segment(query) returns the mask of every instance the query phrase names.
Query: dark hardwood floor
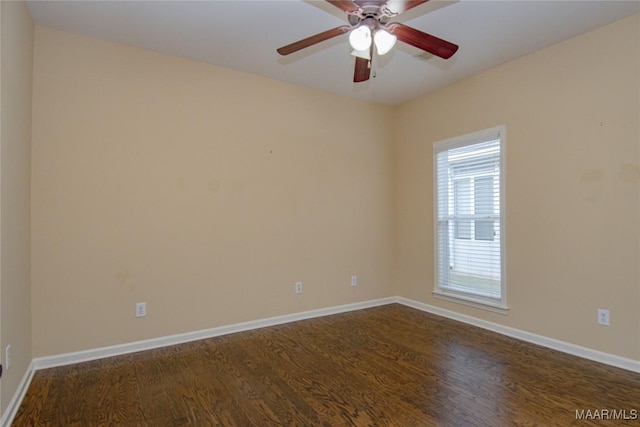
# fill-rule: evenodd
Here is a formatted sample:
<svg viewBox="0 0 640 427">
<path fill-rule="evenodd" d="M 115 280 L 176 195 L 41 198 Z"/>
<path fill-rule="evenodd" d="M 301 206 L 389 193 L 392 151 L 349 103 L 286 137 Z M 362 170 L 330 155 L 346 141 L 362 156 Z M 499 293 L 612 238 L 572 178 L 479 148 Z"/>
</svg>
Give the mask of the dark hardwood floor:
<svg viewBox="0 0 640 427">
<path fill-rule="evenodd" d="M 313 319 L 174 346 L 36 372 L 12 426 L 181 426 L 281 426 L 501 426 L 640 425 L 640 375 L 557 352 L 396 304 Z"/>
</svg>

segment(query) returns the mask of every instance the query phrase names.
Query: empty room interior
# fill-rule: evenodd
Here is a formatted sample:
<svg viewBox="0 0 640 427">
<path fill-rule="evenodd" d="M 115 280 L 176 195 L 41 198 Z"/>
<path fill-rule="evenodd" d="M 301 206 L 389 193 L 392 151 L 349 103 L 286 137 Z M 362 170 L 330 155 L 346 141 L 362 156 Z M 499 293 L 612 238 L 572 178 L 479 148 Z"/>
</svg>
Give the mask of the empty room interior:
<svg viewBox="0 0 640 427">
<path fill-rule="evenodd" d="M 584 7 L 594 23 L 572 33 L 552 19 L 523 42 L 509 14 L 482 34 L 505 42 L 495 52 L 477 51 L 462 27 L 483 28 L 465 8 L 475 6 L 495 17 L 512 2 L 396 2 L 408 10 L 392 14 L 394 2 L 54 2 L 1 1 L 0 300 L 0 411 L 4 425 L 574 425 L 618 425 L 639 423 L 640 398 L 640 2 L 521 2 L 523 8 Z M 275 49 L 332 27 L 351 32 L 370 21 L 375 38 L 385 27 L 399 39 L 389 54 L 355 58 L 349 52 L 350 36 L 343 34 L 287 55 Z M 193 34 L 207 25 L 199 6 L 236 31 L 216 39 L 178 37 L 189 23 L 179 12 L 191 8 Z M 409 25 L 439 37 L 450 52 L 427 55 L 411 45 Z M 529 50 L 489 63 L 512 43 L 531 43 Z M 180 52 L 200 50 L 221 62 L 198 60 Z M 254 40 L 261 53 L 244 50 L 247 38 Z M 274 8 L 293 11 L 270 22 Z M 461 23 L 437 27 L 438 16 Z M 241 24 L 238 3 L 244 4 L 248 21 Z M 537 41 L 556 30 L 560 35 L 552 42 Z M 442 82 L 433 87 L 423 72 Z M 253 24 L 274 32 L 242 28 Z M 473 60 L 481 65 L 464 75 Z M 297 10 L 311 21 L 295 20 Z M 251 71 L 263 61 L 265 72 Z M 128 35 L 148 44 L 136 46 Z"/>
</svg>

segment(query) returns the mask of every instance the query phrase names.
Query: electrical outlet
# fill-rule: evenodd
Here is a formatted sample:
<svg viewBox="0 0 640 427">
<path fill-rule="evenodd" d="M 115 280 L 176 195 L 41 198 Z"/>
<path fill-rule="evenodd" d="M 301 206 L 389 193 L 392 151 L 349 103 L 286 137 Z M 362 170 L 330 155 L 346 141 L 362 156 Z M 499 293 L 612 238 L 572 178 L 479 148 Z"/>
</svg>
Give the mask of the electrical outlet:
<svg viewBox="0 0 640 427">
<path fill-rule="evenodd" d="M 357 286 L 357 277 L 358 276 L 354 275 L 352 276 L 351 277 L 351 286 L 353 287 Z"/>
<path fill-rule="evenodd" d="M 146 302 L 139 302 L 141 303 L 136 303 L 136 316 L 137 318 L 146 316 Z"/>
<path fill-rule="evenodd" d="M 606 309 L 599 309 L 597 310 L 598 318 L 598 323 L 599 325 L 608 326 L 610 325 L 610 311 Z"/>
<path fill-rule="evenodd" d="M 5 350 L 5 362 L 6 370 L 10 370 L 9 369 L 11 365 L 11 346 L 9 345 L 8 344 Z"/>
<path fill-rule="evenodd" d="M 301 294 L 302 292 L 302 282 L 296 282 L 295 285 L 295 294 Z"/>
</svg>

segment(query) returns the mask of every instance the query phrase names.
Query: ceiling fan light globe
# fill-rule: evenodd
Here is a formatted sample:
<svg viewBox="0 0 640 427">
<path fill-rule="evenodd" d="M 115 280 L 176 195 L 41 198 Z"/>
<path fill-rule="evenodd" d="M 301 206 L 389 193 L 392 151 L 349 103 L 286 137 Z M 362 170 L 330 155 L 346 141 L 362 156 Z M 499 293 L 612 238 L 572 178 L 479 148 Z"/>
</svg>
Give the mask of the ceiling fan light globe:
<svg viewBox="0 0 640 427">
<path fill-rule="evenodd" d="M 371 58 L 370 49 L 366 49 L 366 50 L 359 51 L 353 50 L 351 53 L 352 56 L 357 57 L 368 60 L 372 59 Z"/>
<path fill-rule="evenodd" d="M 374 41 L 377 51 L 379 55 L 383 55 L 387 53 L 392 49 L 395 44 L 397 40 L 396 36 L 391 34 L 383 29 L 379 29 L 374 35 Z"/>
<path fill-rule="evenodd" d="M 349 40 L 351 47 L 355 50 L 359 51 L 366 50 L 370 47 L 372 42 L 371 37 L 371 31 L 368 27 L 363 25 L 357 28 L 353 29 L 349 35 Z"/>
</svg>

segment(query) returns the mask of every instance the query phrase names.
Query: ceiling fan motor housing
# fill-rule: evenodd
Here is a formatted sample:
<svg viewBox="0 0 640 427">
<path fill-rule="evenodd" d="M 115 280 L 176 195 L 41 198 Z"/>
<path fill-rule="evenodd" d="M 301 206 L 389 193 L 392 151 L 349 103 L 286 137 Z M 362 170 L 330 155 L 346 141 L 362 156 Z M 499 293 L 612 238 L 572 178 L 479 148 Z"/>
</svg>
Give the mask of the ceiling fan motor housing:
<svg viewBox="0 0 640 427">
<path fill-rule="evenodd" d="M 383 25 L 385 25 L 389 20 L 389 19 L 397 14 L 390 11 L 386 6 L 374 5 L 362 5 L 357 11 L 348 13 L 348 17 L 349 23 L 353 26 L 357 25 L 368 18 L 372 18 L 376 21 Z"/>
</svg>

